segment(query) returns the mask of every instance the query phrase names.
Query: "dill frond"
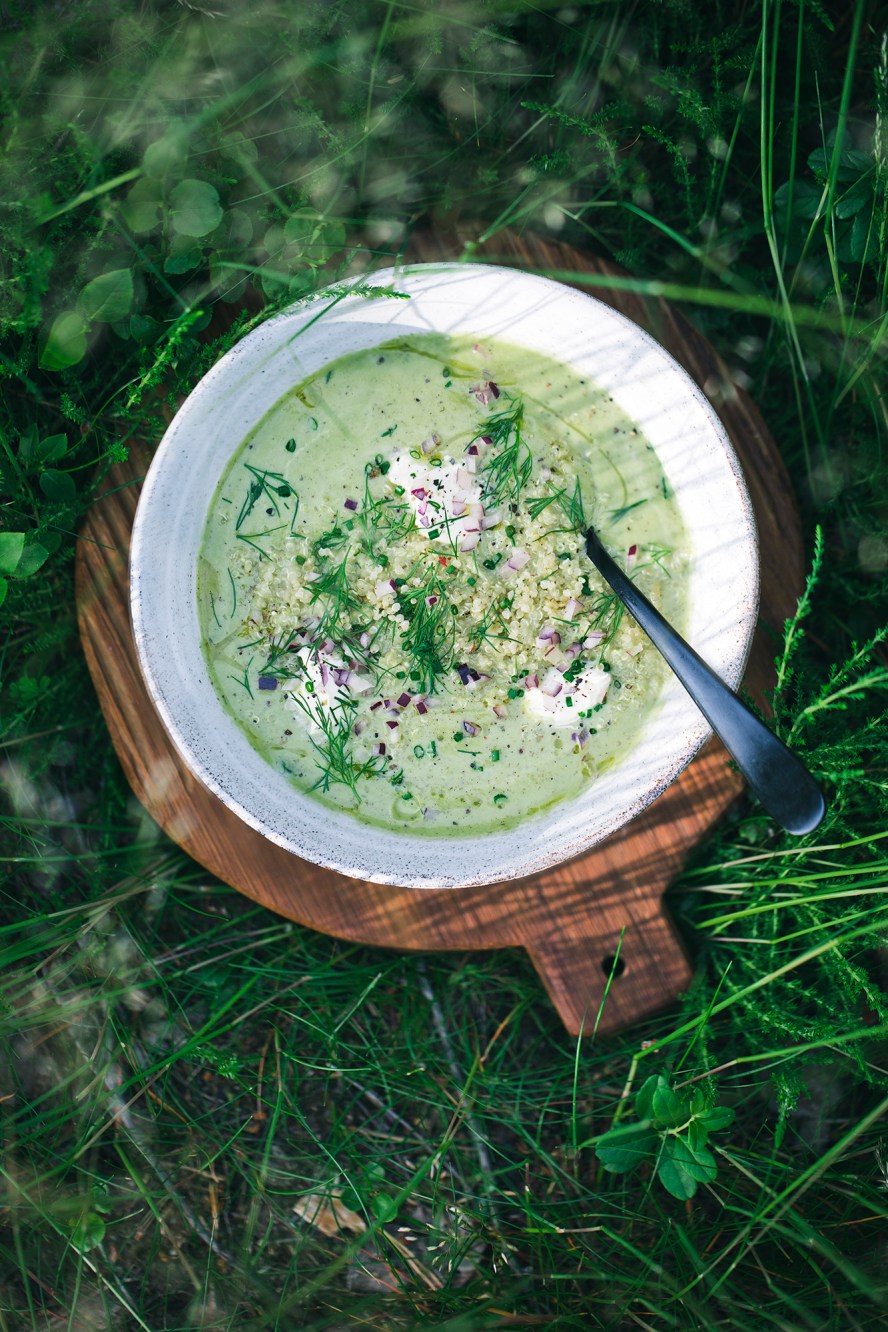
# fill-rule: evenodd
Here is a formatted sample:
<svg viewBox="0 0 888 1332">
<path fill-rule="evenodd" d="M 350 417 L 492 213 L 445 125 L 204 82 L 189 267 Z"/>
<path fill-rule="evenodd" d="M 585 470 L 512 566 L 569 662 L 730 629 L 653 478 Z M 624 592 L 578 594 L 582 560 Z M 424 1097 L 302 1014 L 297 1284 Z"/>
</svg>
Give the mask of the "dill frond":
<svg viewBox="0 0 888 1332">
<path fill-rule="evenodd" d="M 386 762 L 385 757 L 379 756 L 362 763 L 356 762 L 351 750 L 353 717 L 358 703 L 354 700 L 341 698 L 329 707 L 314 699 L 308 699 L 294 692 L 294 701 L 321 733 L 321 738 L 315 738 L 309 731 L 309 740 L 317 755 L 316 761 L 320 774 L 312 789 L 327 792 L 332 785 L 343 784 L 351 791 L 357 802 L 362 803 L 356 782 L 361 778 L 375 775 L 382 771 Z"/>
<path fill-rule="evenodd" d="M 401 636 L 401 642 L 409 658 L 409 673 L 412 680 L 425 692 L 434 692 L 439 678 L 453 666 L 455 633 L 453 608 L 444 584 L 438 576 L 435 565 L 430 565 L 417 588 L 405 584 L 397 590 L 397 598 L 400 609 L 410 623 Z"/>
<path fill-rule="evenodd" d="M 524 408 L 523 399 L 505 395 L 512 406 L 486 418 L 477 434 L 473 438 L 473 442 L 483 436 L 489 437 L 492 442 L 487 448 L 490 456 L 485 459 L 482 469 L 484 476 L 484 497 L 486 504 L 495 505 L 504 500 L 517 503 L 530 480 L 533 467 L 533 456 L 522 435 Z"/>
</svg>

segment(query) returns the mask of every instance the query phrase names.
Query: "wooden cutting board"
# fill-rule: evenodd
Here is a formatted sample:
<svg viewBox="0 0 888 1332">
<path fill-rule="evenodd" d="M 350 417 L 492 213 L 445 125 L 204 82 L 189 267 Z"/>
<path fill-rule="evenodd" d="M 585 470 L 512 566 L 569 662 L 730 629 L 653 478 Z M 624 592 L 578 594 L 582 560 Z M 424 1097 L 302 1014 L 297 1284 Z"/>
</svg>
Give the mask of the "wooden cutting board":
<svg viewBox="0 0 888 1332">
<path fill-rule="evenodd" d="M 744 788 L 720 744 L 709 742 L 676 782 L 643 814 L 583 857 L 528 879 L 479 888 L 435 891 L 388 887 L 347 878 L 294 857 L 248 827 L 190 775 L 170 743 L 144 688 L 130 631 L 127 550 L 142 477 L 156 439 L 108 475 L 105 493 L 90 509 L 77 546 L 76 592 L 81 636 L 91 675 L 120 761 L 135 794 L 167 834 L 215 876 L 281 915 L 346 940 L 411 951 L 525 947 L 569 1033 L 593 1030 L 609 974 L 615 972 L 597 1028 L 600 1033 L 623 1027 L 671 1002 L 690 980 L 691 966 L 660 899 L 691 851 Z M 736 386 L 708 342 L 664 302 L 577 282 L 651 332 L 692 375 L 718 411 L 743 465 L 757 517 L 763 571 L 760 621 L 743 685 L 761 705 L 772 682 L 775 645 L 803 584 L 802 541 L 790 486 L 774 443 L 750 397 Z M 606 261 L 533 236 L 502 233 L 472 256 L 543 273 L 584 273 L 600 278 L 626 276 Z M 412 239 L 408 258 L 419 262 L 463 254 L 459 236 L 427 233 Z"/>
</svg>

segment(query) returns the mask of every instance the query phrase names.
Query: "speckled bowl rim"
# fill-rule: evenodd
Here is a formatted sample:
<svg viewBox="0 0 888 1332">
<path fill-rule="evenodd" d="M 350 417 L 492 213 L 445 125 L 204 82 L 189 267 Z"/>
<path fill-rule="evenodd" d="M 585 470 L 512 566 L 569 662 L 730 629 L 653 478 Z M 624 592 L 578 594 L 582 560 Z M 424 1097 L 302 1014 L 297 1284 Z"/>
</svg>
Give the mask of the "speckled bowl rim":
<svg viewBox="0 0 888 1332">
<path fill-rule="evenodd" d="M 325 293 L 321 291 L 307 301 L 299 301 L 260 325 L 225 354 L 191 392 L 163 437 L 142 488 L 132 535 L 130 569 L 131 617 L 139 664 L 148 692 L 172 743 L 191 773 L 249 826 L 293 854 L 346 876 L 378 883 L 422 889 L 473 887 L 531 876 L 581 856 L 640 814 L 677 779 L 712 733 L 701 714 L 687 724 L 684 743 L 657 771 L 654 780 L 610 817 L 599 821 L 594 836 L 539 845 L 535 855 L 482 870 L 456 855 L 450 868 L 437 864 L 433 872 L 415 864 L 405 871 L 378 868 L 372 853 L 335 854 L 322 839 L 284 833 L 233 793 L 201 757 L 180 704 L 150 617 L 152 540 L 157 538 L 158 516 L 154 511 L 162 477 L 181 445 L 182 424 L 190 422 L 231 373 L 236 373 L 247 349 L 257 354 L 275 343 L 283 326 L 295 321 L 308 322 Z M 360 281 L 377 287 L 392 285 L 401 289 L 413 282 L 456 279 L 477 274 L 544 286 L 564 296 L 588 302 L 597 319 L 608 321 L 645 354 L 653 354 L 680 383 L 687 398 L 707 419 L 736 489 L 736 523 L 744 561 L 734 650 L 717 668 L 732 689 L 738 686 L 749 655 L 758 612 L 760 571 L 755 517 L 739 461 L 722 423 L 701 389 L 665 349 L 630 319 L 587 294 L 546 278 L 497 265 L 454 263 L 408 265 L 367 275 Z M 418 849 L 438 862 L 447 850 L 488 847 L 496 839 L 510 841 L 508 833 L 479 834 L 471 838 L 430 837 L 415 833 L 389 831 L 332 810 L 312 797 L 297 793 L 298 800 L 323 813 L 327 821 L 346 819 L 370 846 L 381 841 L 392 847 L 390 861 L 411 865 L 409 851 Z M 564 806 L 578 809 L 596 783 Z M 221 477 L 234 449 L 228 448 L 217 470 L 216 484 Z M 547 824 L 549 815 L 537 815 L 526 823 Z M 393 334 L 382 324 L 379 342 Z M 330 288 L 331 295 L 341 293 L 341 282 Z M 199 521 L 202 534 L 207 513 Z M 262 760 L 271 776 L 279 776 Z"/>
</svg>

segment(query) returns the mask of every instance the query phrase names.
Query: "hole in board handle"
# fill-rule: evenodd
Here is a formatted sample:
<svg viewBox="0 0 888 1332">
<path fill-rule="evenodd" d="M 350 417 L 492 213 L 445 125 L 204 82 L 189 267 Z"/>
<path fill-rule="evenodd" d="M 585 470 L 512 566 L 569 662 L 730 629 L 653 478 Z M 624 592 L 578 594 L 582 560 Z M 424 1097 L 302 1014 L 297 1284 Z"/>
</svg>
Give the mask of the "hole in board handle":
<svg viewBox="0 0 888 1332">
<path fill-rule="evenodd" d="M 612 973 L 615 979 L 623 974 L 625 970 L 625 963 L 622 956 L 608 955 L 601 960 L 601 969 L 606 977 L 610 977 Z"/>
</svg>

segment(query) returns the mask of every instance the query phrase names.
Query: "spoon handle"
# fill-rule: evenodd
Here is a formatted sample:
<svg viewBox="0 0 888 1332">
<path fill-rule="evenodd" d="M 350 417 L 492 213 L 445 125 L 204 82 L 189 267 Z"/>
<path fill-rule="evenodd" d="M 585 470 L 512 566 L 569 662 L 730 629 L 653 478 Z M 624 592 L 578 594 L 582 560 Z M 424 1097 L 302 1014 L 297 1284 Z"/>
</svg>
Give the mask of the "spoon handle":
<svg viewBox="0 0 888 1332">
<path fill-rule="evenodd" d="M 586 533 L 586 553 L 658 649 L 739 767 L 749 786 L 771 817 L 790 833 L 801 835 L 812 831 L 820 824 L 826 809 L 823 795 L 804 765 L 725 684 L 651 604 L 605 550 L 593 528 Z"/>
</svg>

